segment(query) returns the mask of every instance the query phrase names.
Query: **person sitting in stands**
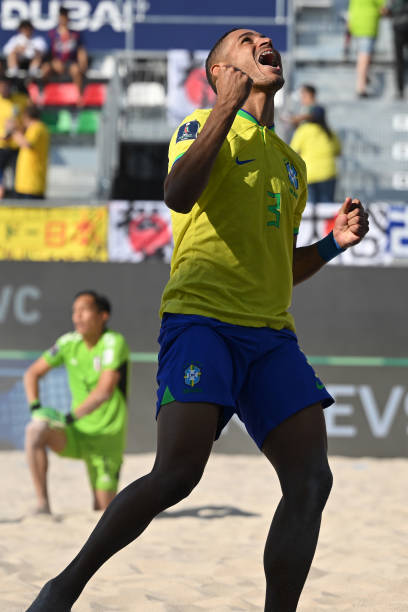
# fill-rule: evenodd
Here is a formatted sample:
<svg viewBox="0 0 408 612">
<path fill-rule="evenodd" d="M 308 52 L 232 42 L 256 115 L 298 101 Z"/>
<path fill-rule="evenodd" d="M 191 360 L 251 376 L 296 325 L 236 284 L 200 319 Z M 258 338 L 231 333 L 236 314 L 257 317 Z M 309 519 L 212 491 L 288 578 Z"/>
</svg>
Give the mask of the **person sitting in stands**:
<svg viewBox="0 0 408 612">
<path fill-rule="evenodd" d="M 7 59 L 7 74 L 12 77 L 18 75 L 19 70 L 28 70 L 30 76 L 40 76 L 40 67 L 47 49 L 46 41 L 40 36 L 34 35 L 34 28 L 32 24 L 29 20 L 22 20 L 19 25 L 17 34 L 13 35 L 5 45 L 3 51 Z"/>
<path fill-rule="evenodd" d="M 69 75 L 80 91 L 82 90 L 83 80 L 85 74 L 88 67 L 88 54 L 82 42 L 79 32 L 75 31 L 69 29 L 69 12 L 66 8 L 61 7 L 59 13 L 58 27 L 49 33 L 50 45 L 50 56 L 48 61 L 42 66 L 42 75 L 45 80 L 49 79 L 53 75 L 63 76 Z"/>
</svg>

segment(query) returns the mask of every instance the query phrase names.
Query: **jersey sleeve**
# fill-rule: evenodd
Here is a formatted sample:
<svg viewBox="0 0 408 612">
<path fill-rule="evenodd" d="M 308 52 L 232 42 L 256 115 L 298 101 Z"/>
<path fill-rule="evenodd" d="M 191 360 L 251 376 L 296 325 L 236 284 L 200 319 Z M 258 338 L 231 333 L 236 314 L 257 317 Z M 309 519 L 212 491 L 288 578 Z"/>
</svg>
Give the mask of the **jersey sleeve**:
<svg viewBox="0 0 408 612">
<path fill-rule="evenodd" d="M 64 353 L 63 346 L 62 337 L 59 337 L 52 347 L 45 351 L 42 356 L 49 365 L 54 368 L 63 365 L 64 361 Z"/>
<path fill-rule="evenodd" d="M 128 361 L 130 357 L 129 348 L 124 338 L 121 334 L 116 334 L 110 337 L 104 348 L 102 353 L 101 366 L 101 371 L 112 370 L 118 370 L 124 363 Z"/>
<path fill-rule="evenodd" d="M 186 117 L 173 134 L 169 147 L 168 164 L 168 170 L 169 172 L 176 161 L 183 156 L 196 139 L 203 127 L 208 115 L 203 117 L 200 113 L 194 111 L 190 116 Z"/>
</svg>

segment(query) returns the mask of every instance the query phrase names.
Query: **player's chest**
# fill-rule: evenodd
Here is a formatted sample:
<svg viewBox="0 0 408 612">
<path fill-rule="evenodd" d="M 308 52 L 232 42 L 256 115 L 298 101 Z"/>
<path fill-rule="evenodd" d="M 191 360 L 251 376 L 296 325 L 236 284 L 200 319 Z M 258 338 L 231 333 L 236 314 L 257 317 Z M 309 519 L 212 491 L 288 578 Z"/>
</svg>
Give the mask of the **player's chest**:
<svg viewBox="0 0 408 612">
<path fill-rule="evenodd" d="M 254 138 L 247 140 L 236 140 L 225 153 L 225 173 L 220 185 L 220 191 L 233 205 L 233 210 L 242 217 L 255 220 L 257 218 L 266 223 L 273 225 L 278 217 L 286 216 L 291 219 L 297 204 L 301 187 L 301 176 L 294 160 L 279 148 L 273 146 L 273 140 L 266 138 L 265 142 L 257 133 Z"/>
<path fill-rule="evenodd" d="M 102 355 L 94 351 L 88 351 L 88 349 L 82 347 L 73 351 L 69 356 L 67 366 L 71 377 L 76 379 L 78 382 L 82 382 L 88 386 L 94 385 L 99 379 L 102 369 Z"/>
</svg>

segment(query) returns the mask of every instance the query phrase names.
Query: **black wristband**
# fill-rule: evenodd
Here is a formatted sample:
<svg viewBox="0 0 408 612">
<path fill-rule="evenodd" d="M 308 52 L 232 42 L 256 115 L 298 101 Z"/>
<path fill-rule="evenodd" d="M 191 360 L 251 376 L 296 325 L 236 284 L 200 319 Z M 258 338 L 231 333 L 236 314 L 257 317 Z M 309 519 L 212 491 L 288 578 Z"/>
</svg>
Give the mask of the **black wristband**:
<svg viewBox="0 0 408 612">
<path fill-rule="evenodd" d="M 75 420 L 75 417 L 70 413 L 65 415 L 65 424 L 68 425 L 72 424 Z"/>
<path fill-rule="evenodd" d="M 30 410 L 31 412 L 36 410 L 40 408 L 41 408 L 41 402 L 38 400 L 36 400 L 30 403 Z"/>
</svg>

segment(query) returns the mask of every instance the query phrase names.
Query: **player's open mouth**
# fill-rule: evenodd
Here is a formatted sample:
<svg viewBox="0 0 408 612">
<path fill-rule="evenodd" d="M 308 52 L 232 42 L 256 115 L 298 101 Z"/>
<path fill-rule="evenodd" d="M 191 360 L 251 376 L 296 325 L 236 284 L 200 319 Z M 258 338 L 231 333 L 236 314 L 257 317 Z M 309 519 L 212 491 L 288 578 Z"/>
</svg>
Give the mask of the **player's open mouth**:
<svg viewBox="0 0 408 612">
<path fill-rule="evenodd" d="M 281 73 L 281 66 L 279 57 L 272 49 L 267 49 L 260 54 L 258 58 L 258 63 L 264 66 L 268 66 L 274 69 L 277 73 Z"/>
</svg>

